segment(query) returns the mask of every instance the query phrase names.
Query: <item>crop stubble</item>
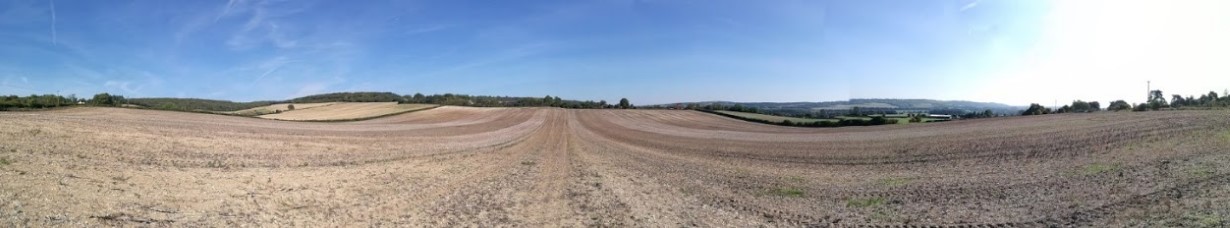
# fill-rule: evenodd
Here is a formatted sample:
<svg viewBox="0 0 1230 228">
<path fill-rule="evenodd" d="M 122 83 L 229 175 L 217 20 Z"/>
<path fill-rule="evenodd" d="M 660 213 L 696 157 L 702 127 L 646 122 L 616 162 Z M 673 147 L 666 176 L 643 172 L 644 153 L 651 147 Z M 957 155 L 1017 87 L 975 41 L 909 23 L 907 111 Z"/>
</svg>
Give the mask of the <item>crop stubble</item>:
<svg viewBox="0 0 1230 228">
<path fill-rule="evenodd" d="M 1228 200 L 1230 134 L 1230 113 L 1215 111 L 1080 114 L 1001 118 L 928 124 L 818 129 L 759 125 L 692 111 L 648 110 L 571 110 L 540 108 L 441 108 L 364 121 L 329 123 L 288 122 L 202 114 L 107 108 L 79 108 L 41 112 L 0 113 L 0 157 L 9 163 L 0 166 L 0 224 L 37 226 L 116 225 L 338 225 L 355 224 L 429 226 L 721 226 L 984 225 L 1021 226 L 1068 225 L 1117 226 L 1144 225 L 1188 225 L 1230 215 Z"/>
</svg>

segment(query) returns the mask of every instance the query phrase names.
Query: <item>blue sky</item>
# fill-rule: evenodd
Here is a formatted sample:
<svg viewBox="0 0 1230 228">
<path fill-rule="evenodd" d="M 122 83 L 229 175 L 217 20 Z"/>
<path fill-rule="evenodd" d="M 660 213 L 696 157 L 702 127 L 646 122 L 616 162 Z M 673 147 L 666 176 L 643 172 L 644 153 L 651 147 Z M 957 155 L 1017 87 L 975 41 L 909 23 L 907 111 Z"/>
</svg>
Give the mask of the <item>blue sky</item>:
<svg viewBox="0 0 1230 228">
<path fill-rule="evenodd" d="M 643 0 L 557 1 L 365 1 L 261 0 L 175 1 L 9 0 L 0 2 L 0 94 L 58 93 L 85 96 L 104 91 L 134 97 L 190 97 L 244 101 L 280 99 L 336 91 L 376 91 L 528 96 L 556 95 L 571 99 L 615 101 L 624 96 L 639 104 L 718 100 L 745 101 L 823 101 L 856 98 L 928 98 L 1002 102 L 1017 105 L 1079 99 L 1106 101 L 1112 99 L 1143 100 L 1147 79 L 1167 93 L 1195 94 L 1230 88 L 1230 8 L 1224 0 L 1137 1 L 846 0 L 830 1 Z"/>
</svg>

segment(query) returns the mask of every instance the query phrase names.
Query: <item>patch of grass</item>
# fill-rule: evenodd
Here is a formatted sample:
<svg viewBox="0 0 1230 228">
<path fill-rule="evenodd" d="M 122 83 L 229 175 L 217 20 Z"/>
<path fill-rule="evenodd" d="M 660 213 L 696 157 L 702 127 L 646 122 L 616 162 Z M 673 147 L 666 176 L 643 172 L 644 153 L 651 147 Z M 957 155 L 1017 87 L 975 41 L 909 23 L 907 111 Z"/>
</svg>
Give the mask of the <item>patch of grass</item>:
<svg viewBox="0 0 1230 228">
<path fill-rule="evenodd" d="M 885 204 L 885 199 L 881 197 L 871 197 L 869 198 L 854 198 L 847 200 L 847 207 L 863 208 L 877 206 Z"/>
<path fill-rule="evenodd" d="M 11 161 L 6 157 L 0 157 L 0 166 L 3 166 L 11 164 Z"/>
<path fill-rule="evenodd" d="M 886 208 L 876 208 L 870 216 L 870 218 L 874 221 L 888 222 L 893 218 L 897 217 L 897 213 Z"/>
<path fill-rule="evenodd" d="M 886 178 L 877 181 L 877 184 L 882 186 L 891 187 L 897 187 L 905 185 L 909 183 L 914 179 L 910 178 Z"/>
<path fill-rule="evenodd" d="M 769 191 L 769 194 L 778 196 L 791 197 L 803 197 L 805 194 L 803 190 L 798 188 L 790 187 L 779 187 Z"/>
<path fill-rule="evenodd" d="M 1223 227 L 1227 223 L 1226 219 L 1221 216 L 1212 213 L 1208 213 L 1192 214 L 1189 213 L 1184 215 L 1185 220 L 1194 222 L 1195 227 Z"/>
<path fill-rule="evenodd" d="M 1193 177 L 1200 178 L 1210 177 L 1215 173 L 1215 169 L 1209 164 L 1200 164 L 1193 167 L 1187 168 L 1184 172 Z"/>
<path fill-rule="evenodd" d="M 799 183 L 806 182 L 806 179 L 800 176 L 791 176 L 786 179 L 788 180 L 795 183 Z"/>
<path fill-rule="evenodd" d="M 536 164 L 536 162 L 532 161 L 523 161 L 519 163 L 522 165 L 531 166 Z"/>
<path fill-rule="evenodd" d="M 1080 173 L 1086 175 L 1094 175 L 1111 172 L 1117 171 L 1121 169 L 1120 164 L 1092 163 L 1081 168 Z"/>
<path fill-rule="evenodd" d="M 1226 140 L 1230 140 L 1230 130 L 1225 130 L 1227 131 L 1223 131 L 1220 135 L 1222 139 Z"/>
</svg>

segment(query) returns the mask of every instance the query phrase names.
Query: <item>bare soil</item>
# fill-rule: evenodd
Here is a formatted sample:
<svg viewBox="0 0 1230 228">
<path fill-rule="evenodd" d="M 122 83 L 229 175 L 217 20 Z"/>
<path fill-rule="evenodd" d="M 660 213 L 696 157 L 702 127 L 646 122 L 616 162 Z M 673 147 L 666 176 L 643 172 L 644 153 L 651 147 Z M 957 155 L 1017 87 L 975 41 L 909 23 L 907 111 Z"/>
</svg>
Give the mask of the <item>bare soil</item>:
<svg viewBox="0 0 1230 228">
<path fill-rule="evenodd" d="M 0 226 L 242 226 L 585 227 L 693 227 L 908 226 L 1009 227 L 1073 226 L 1115 227 L 1140 226 L 1230 226 L 1230 111 L 1069 114 L 1002 118 L 923 124 L 813 129 L 761 125 L 694 111 L 654 110 L 570 110 L 547 108 L 438 108 L 364 121 L 323 123 L 280 121 L 204 114 L 111 108 L 77 108 L 38 112 L 0 113 Z"/>
</svg>

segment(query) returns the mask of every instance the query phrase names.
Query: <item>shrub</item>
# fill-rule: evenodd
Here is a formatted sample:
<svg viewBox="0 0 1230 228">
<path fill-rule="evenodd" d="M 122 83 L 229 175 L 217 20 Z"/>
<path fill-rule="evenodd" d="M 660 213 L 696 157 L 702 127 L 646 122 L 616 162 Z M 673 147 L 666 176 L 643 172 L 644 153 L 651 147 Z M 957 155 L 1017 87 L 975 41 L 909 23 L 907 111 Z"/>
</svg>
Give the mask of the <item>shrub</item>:
<svg viewBox="0 0 1230 228">
<path fill-rule="evenodd" d="M 788 187 L 781 187 L 783 188 L 778 188 L 772 189 L 769 193 L 773 195 L 779 196 L 790 197 L 800 197 L 804 196 L 804 191 L 798 188 Z"/>
</svg>

